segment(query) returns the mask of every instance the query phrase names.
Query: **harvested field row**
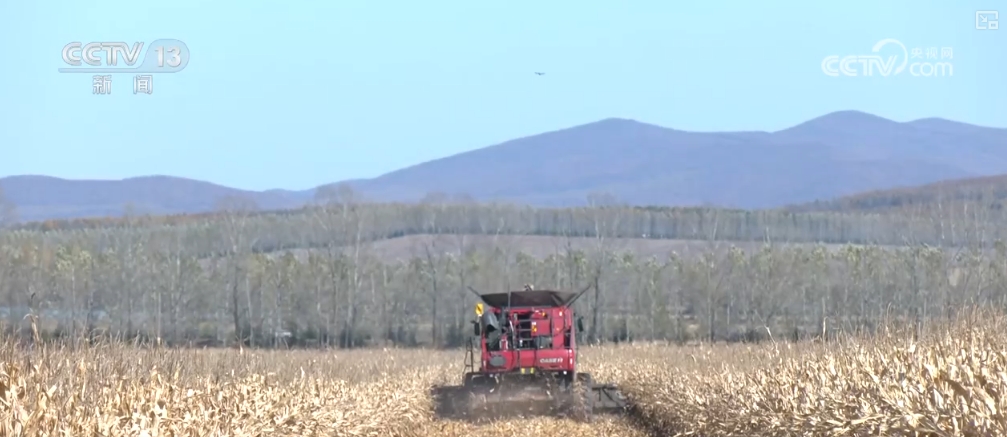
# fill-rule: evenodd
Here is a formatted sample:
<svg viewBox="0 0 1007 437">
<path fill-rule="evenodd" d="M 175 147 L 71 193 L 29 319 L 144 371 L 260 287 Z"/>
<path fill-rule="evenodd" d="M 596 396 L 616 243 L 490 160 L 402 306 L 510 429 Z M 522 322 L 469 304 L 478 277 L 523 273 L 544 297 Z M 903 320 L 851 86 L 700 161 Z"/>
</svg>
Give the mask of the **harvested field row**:
<svg viewBox="0 0 1007 437">
<path fill-rule="evenodd" d="M 1007 341 L 1002 336 L 1007 324 L 1002 316 L 969 319 L 915 342 L 903 333 L 831 343 L 771 344 L 767 346 L 688 346 L 642 345 L 595 347 L 584 350 L 584 366 L 600 381 L 617 383 L 636 404 L 632 417 L 604 417 L 591 424 L 551 418 L 511 419 L 482 424 L 434 419 L 429 391 L 432 385 L 459 382 L 463 353 L 414 350 L 386 350 L 313 352 L 301 351 L 279 352 L 212 350 L 144 350 L 112 345 L 77 349 L 57 348 L 26 350 L 7 342 L 0 351 L 0 435 L 234 435 L 474 436 L 527 435 L 535 429 L 551 436 L 636 436 L 687 433 L 706 435 L 804 435 L 834 432 L 840 435 L 910 435 L 916 432 L 935 435 L 1007 435 L 1007 421 L 1002 412 L 1007 406 Z"/>
</svg>

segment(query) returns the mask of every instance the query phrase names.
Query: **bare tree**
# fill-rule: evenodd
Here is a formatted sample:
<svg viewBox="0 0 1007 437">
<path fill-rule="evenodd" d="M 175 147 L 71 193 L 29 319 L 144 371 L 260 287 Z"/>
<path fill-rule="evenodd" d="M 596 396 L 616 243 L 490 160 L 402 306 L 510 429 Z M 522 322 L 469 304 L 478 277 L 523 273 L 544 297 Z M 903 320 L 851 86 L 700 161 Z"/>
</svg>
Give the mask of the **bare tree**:
<svg viewBox="0 0 1007 437">
<path fill-rule="evenodd" d="M 611 266 L 613 261 L 613 239 L 619 226 L 618 201 L 613 195 L 606 193 L 593 193 L 588 195 L 588 203 L 591 208 L 593 217 L 593 225 L 594 249 L 591 254 L 593 295 L 591 305 L 591 325 L 588 329 L 588 340 L 597 341 L 604 337 L 605 333 L 604 319 L 600 317 L 601 310 L 604 304 L 604 296 L 602 284 L 603 277 Z"/>
<path fill-rule="evenodd" d="M 364 225 L 366 218 L 361 215 L 362 211 L 361 204 L 362 198 L 348 183 L 342 183 L 329 190 L 319 190 L 315 197 L 322 200 L 330 216 L 338 215 L 339 228 L 338 232 L 342 237 L 343 242 L 349 244 L 350 256 L 350 269 L 348 281 L 346 285 L 346 308 L 340 341 L 341 345 L 349 347 L 355 346 L 359 343 L 356 332 L 359 321 L 360 303 L 358 299 L 358 295 L 363 277 L 361 270 L 364 233 Z"/>
<path fill-rule="evenodd" d="M 0 229 L 14 224 L 17 220 L 17 211 L 15 203 L 5 195 L 2 185 L 0 187 Z"/>
<path fill-rule="evenodd" d="M 247 259 L 258 237 L 248 233 L 249 218 L 258 208 L 255 202 L 249 198 L 238 196 L 226 196 L 218 200 L 217 207 L 222 219 L 224 234 L 229 246 L 229 287 L 231 299 L 231 309 L 235 332 L 235 339 L 240 344 L 251 343 L 255 341 L 251 332 L 250 319 L 244 324 L 248 326 L 247 334 L 241 319 L 241 313 L 239 301 L 239 290 L 244 284 L 246 303 L 246 308 L 249 319 L 251 315 L 251 293 L 248 275 Z"/>
<path fill-rule="evenodd" d="M 441 314 L 440 309 L 442 296 L 440 295 L 443 285 L 445 272 L 441 268 L 440 261 L 446 251 L 441 246 L 440 242 L 441 238 L 443 215 L 448 198 L 445 194 L 436 192 L 427 194 L 420 202 L 425 206 L 424 215 L 423 229 L 431 234 L 429 241 L 423 245 L 422 262 L 422 273 L 425 280 L 423 288 L 426 292 L 429 299 L 432 343 L 436 347 L 441 346 Z"/>
</svg>

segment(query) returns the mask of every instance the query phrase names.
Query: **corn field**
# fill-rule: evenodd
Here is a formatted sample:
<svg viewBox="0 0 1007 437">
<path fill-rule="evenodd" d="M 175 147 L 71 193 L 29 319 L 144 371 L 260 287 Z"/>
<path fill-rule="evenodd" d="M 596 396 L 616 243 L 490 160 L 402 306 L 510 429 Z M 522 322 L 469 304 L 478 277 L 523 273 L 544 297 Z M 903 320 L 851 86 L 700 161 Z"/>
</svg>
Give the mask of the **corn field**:
<svg viewBox="0 0 1007 437">
<path fill-rule="evenodd" d="M 489 436 L 503 433 L 592 436 L 704 435 L 708 436 L 867 435 L 988 436 L 1007 434 L 1004 393 L 1007 388 L 1007 347 L 1003 335 L 1007 320 L 1001 314 L 971 311 L 919 334 L 893 323 L 875 336 L 849 336 L 834 342 L 821 342 L 675 346 L 664 344 L 609 345 L 584 349 L 585 365 L 599 380 L 618 384 L 634 404 L 628 414 L 599 418 L 594 424 L 542 417 L 504 419 L 483 424 L 434 418 L 429 391 L 433 385 L 459 382 L 463 355 L 459 352 L 391 349 L 310 351 L 216 350 L 141 348 L 110 344 L 81 347 L 50 345 L 29 348 L 8 338 L 0 359 L 0 434 L 7 436 L 86 435 L 123 436 L 304 436 Z"/>
</svg>

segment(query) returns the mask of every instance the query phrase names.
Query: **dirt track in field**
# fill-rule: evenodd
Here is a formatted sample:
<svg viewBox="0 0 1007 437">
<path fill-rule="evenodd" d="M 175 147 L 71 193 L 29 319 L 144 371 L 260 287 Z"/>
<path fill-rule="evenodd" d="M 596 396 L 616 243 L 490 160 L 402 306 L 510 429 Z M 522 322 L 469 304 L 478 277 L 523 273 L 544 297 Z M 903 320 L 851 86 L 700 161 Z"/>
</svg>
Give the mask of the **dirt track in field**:
<svg viewBox="0 0 1007 437">
<path fill-rule="evenodd" d="M 635 424 L 630 417 L 599 417 L 592 423 L 583 423 L 568 419 L 562 419 L 543 417 L 517 418 L 511 418 L 484 423 L 472 423 L 455 420 L 446 420 L 441 422 L 442 427 L 440 435 L 451 436 L 475 436 L 498 437 L 502 435 L 537 435 L 562 437 L 566 436 L 575 437 L 647 437 L 651 435 Z"/>
<path fill-rule="evenodd" d="M 442 427 L 439 435 L 479 436 L 520 435 L 576 436 L 580 437 L 603 436 L 648 437 L 659 435 L 644 423 L 639 416 L 633 414 L 636 410 L 632 409 L 616 414 L 596 414 L 590 423 L 562 416 L 562 411 L 549 413 L 549 401 L 544 402 L 536 397 L 519 394 L 506 397 L 507 403 L 495 403 L 492 412 L 479 409 L 488 407 L 478 397 L 469 398 L 459 392 L 452 391 L 450 387 L 440 387 L 431 391 L 431 399 L 435 407 L 437 421 Z"/>
</svg>

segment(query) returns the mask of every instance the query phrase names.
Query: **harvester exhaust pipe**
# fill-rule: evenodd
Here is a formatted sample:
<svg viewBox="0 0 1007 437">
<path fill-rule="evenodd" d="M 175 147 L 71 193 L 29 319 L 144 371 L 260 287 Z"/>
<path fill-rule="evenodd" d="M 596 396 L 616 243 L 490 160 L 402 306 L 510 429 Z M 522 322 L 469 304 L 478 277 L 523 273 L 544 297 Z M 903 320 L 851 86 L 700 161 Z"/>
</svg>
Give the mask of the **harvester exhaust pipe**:
<svg viewBox="0 0 1007 437">
<path fill-rule="evenodd" d="M 593 284 L 590 284 L 580 291 L 571 299 L 566 303 L 567 306 L 571 306 L 582 296 L 589 290 L 593 287 Z"/>
</svg>

